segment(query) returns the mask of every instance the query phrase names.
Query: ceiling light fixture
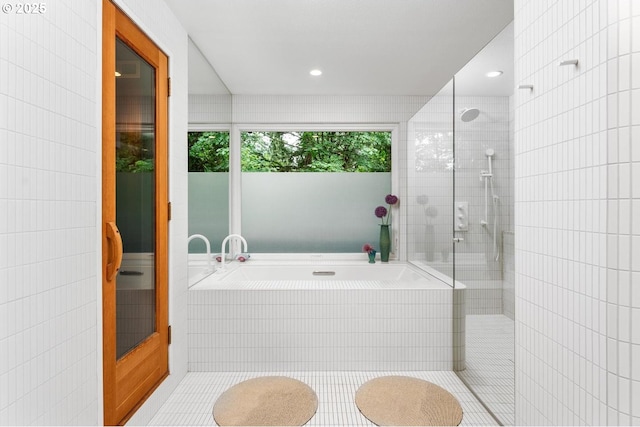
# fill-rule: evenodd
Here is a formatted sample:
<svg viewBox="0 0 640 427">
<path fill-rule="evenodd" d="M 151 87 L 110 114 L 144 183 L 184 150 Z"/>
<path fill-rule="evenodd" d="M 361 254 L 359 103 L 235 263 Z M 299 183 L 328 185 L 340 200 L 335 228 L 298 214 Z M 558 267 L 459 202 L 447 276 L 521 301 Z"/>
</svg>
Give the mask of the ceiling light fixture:
<svg viewBox="0 0 640 427">
<path fill-rule="evenodd" d="M 310 75 L 314 76 L 318 76 L 322 75 L 322 71 L 318 69 L 314 69 L 310 71 Z"/>
<path fill-rule="evenodd" d="M 503 72 L 501 71 L 491 71 L 486 74 L 486 76 L 491 78 L 496 77 L 497 77 L 503 74 Z"/>
</svg>

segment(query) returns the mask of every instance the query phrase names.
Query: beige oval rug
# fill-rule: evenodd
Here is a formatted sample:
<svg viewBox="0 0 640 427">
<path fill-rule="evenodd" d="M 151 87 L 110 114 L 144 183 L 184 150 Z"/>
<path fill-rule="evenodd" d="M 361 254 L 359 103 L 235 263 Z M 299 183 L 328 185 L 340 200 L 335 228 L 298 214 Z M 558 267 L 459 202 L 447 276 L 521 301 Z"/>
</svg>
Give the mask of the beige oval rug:
<svg viewBox="0 0 640 427">
<path fill-rule="evenodd" d="M 361 386 L 356 393 L 355 398 L 356 405 L 364 416 L 377 425 L 384 426 L 431 426 L 435 425 L 450 426 L 456 426 L 460 424 L 463 416 L 462 409 L 457 399 L 449 392 L 441 387 L 427 381 L 411 377 L 401 376 L 384 376 L 368 381 Z"/>
<path fill-rule="evenodd" d="M 316 412 L 318 404 L 316 393 L 306 384 L 296 379 L 280 376 L 267 376 L 250 379 L 237 384 L 225 391 L 215 402 L 213 410 L 213 418 L 219 426 L 301 426 L 308 422 Z"/>
</svg>

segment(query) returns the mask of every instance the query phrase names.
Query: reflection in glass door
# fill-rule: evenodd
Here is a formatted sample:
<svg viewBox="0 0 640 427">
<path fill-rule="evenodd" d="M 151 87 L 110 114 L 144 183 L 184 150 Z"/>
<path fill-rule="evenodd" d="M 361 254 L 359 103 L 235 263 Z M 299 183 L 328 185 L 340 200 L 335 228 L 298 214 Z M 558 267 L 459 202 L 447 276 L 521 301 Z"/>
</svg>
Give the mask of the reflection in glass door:
<svg viewBox="0 0 640 427">
<path fill-rule="evenodd" d="M 123 241 L 123 266 L 118 274 L 116 289 L 116 354 L 119 359 L 155 331 L 155 258 L 154 249 L 155 235 L 154 231 L 155 203 L 154 169 L 155 145 L 155 69 L 121 40 L 116 39 L 116 131 L 115 135 L 116 203 L 116 219 Z"/>
<path fill-rule="evenodd" d="M 104 226 L 103 237 L 103 345 L 104 421 L 107 425 L 125 423 L 135 411 L 168 374 L 168 350 L 169 340 L 167 286 L 167 240 L 168 218 L 167 179 L 167 134 L 168 58 L 134 23 L 108 0 L 103 0 L 103 91 L 102 214 Z"/>
</svg>

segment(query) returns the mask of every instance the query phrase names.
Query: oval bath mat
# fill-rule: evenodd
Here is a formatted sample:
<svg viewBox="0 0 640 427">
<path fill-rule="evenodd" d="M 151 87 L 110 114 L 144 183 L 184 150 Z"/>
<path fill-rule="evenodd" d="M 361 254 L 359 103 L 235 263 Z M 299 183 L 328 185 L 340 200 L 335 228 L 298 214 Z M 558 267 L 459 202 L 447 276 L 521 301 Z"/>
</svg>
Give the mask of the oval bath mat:
<svg viewBox="0 0 640 427">
<path fill-rule="evenodd" d="M 318 404 L 317 394 L 307 385 L 296 379 L 280 376 L 267 376 L 250 379 L 237 384 L 228 389 L 216 400 L 213 410 L 213 418 L 219 426 L 301 426 L 308 422 L 316 412 Z"/>
<path fill-rule="evenodd" d="M 376 378 L 365 383 L 356 391 L 355 400 L 356 404 L 360 411 L 367 419 L 380 426 L 430 426 L 434 425 L 449 426 L 456 426 L 460 424 L 463 416 L 462 409 L 457 399 L 449 392 L 441 387 L 427 381 L 411 377 L 401 376 L 385 376 Z"/>
</svg>

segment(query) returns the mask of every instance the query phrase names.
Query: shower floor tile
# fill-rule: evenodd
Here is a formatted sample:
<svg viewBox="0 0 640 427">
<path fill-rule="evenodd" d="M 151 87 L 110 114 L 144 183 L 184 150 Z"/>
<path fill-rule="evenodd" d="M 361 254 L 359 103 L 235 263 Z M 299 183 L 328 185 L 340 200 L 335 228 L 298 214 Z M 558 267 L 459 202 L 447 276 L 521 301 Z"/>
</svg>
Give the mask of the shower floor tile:
<svg viewBox="0 0 640 427">
<path fill-rule="evenodd" d="M 515 420 L 514 409 L 515 405 L 514 328 L 514 321 L 503 315 L 466 315 L 466 370 L 459 372 L 460 377 L 475 391 L 478 396 L 504 425 L 514 425 Z"/>
<path fill-rule="evenodd" d="M 216 425 L 212 415 L 213 404 L 222 393 L 232 386 L 242 381 L 259 376 L 276 375 L 286 375 L 304 382 L 314 389 L 318 397 L 318 411 L 306 426 L 375 426 L 359 412 L 353 400 L 356 392 L 363 383 L 378 376 L 391 375 L 406 375 L 429 381 L 446 389 L 458 399 L 463 409 L 463 419 L 461 425 L 498 425 L 494 418 L 490 415 L 453 371 L 424 371 L 362 372 L 338 371 L 340 372 L 191 372 L 187 374 L 170 397 L 151 420 L 149 425 Z"/>
</svg>

